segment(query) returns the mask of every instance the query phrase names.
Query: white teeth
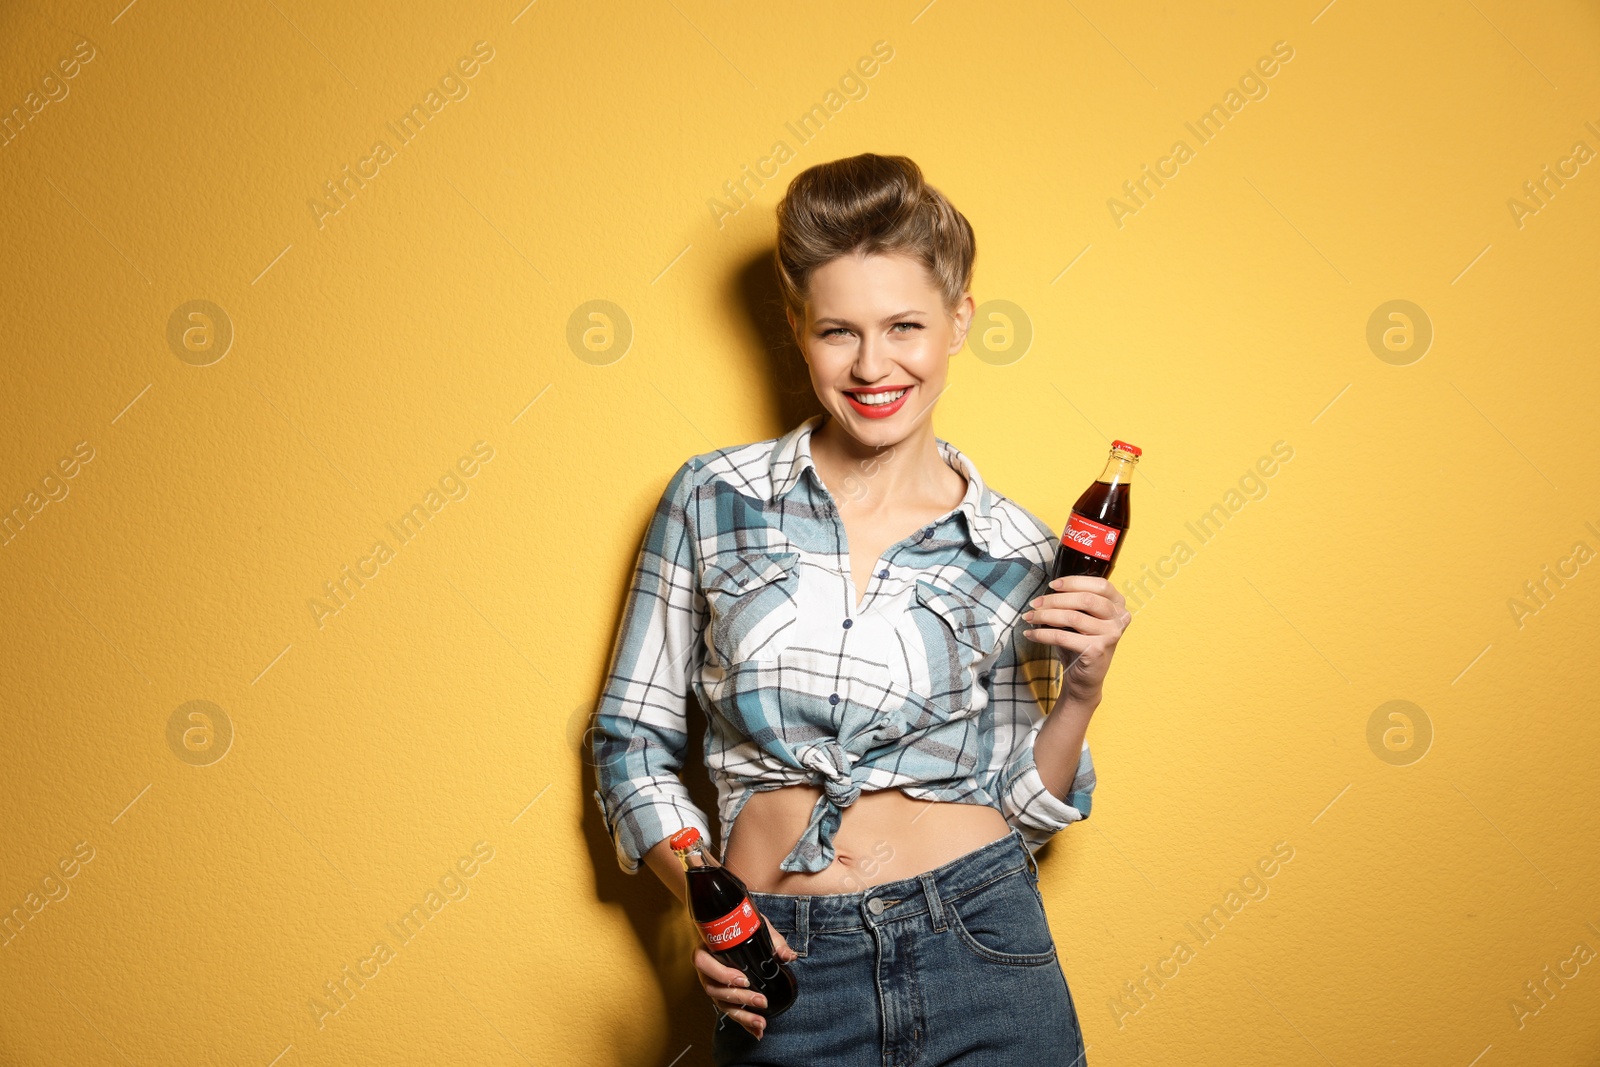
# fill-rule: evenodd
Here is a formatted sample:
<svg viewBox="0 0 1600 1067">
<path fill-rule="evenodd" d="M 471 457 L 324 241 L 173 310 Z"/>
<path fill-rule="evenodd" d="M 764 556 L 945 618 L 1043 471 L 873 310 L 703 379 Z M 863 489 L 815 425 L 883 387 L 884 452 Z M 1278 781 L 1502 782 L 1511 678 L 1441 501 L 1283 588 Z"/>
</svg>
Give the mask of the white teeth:
<svg viewBox="0 0 1600 1067">
<path fill-rule="evenodd" d="M 892 403 L 904 395 L 908 390 L 902 389 L 897 391 L 871 394 L 850 394 L 860 403 L 870 406 L 877 406 Z"/>
</svg>

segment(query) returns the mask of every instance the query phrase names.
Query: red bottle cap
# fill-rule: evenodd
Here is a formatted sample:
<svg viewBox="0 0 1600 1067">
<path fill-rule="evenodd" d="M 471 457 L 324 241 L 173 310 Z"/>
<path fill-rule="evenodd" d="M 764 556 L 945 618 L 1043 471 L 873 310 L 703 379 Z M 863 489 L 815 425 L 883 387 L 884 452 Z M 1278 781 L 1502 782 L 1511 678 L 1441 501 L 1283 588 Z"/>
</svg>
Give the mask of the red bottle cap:
<svg viewBox="0 0 1600 1067">
<path fill-rule="evenodd" d="M 700 833 L 696 827 L 687 827 L 675 833 L 668 839 L 670 847 L 675 850 L 687 849 L 701 840 Z"/>
<path fill-rule="evenodd" d="M 1122 450 L 1130 453 L 1136 457 L 1141 456 L 1141 451 L 1138 447 L 1120 440 L 1116 440 L 1111 443 L 1114 450 Z"/>
</svg>

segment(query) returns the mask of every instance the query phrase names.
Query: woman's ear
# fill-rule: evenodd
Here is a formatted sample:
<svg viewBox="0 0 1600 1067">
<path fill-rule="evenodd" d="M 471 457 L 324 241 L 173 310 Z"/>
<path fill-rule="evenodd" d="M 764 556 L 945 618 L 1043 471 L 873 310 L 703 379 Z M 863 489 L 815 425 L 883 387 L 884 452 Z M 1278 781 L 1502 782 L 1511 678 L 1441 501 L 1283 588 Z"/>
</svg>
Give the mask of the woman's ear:
<svg viewBox="0 0 1600 1067">
<path fill-rule="evenodd" d="M 799 325 L 793 308 L 785 307 L 785 314 L 792 336 L 804 361 L 806 351 L 801 334 L 801 329 Z"/>
<path fill-rule="evenodd" d="M 951 313 L 953 322 L 953 341 L 949 354 L 953 356 L 959 353 L 964 345 L 975 309 L 975 303 L 971 293 L 966 292 Z"/>
</svg>

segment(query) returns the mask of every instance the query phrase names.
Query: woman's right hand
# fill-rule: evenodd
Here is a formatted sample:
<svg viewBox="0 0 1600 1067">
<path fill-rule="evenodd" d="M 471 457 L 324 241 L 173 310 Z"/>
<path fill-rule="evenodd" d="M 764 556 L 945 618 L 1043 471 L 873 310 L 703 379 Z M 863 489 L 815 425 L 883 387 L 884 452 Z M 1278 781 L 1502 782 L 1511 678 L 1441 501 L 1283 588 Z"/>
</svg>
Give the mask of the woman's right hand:
<svg viewBox="0 0 1600 1067">
<path fill-rule="evenodd" d="M 765 997 L 748 987 L 749 983 L 743 972 L 719 961 L 702 943 L 695 949 L 694 960 L 697 975 L 704 990 L 724 1016 L 735 1021 L 759 1040 L 764 1034 L 767 1019 L 750 1010 L 751 1006 L 765 1008 Z M 780 960 L 788 962 L 798 957 L 789 946 L 785 938 L 768 920 L 763 919 Z"/>
</svg>

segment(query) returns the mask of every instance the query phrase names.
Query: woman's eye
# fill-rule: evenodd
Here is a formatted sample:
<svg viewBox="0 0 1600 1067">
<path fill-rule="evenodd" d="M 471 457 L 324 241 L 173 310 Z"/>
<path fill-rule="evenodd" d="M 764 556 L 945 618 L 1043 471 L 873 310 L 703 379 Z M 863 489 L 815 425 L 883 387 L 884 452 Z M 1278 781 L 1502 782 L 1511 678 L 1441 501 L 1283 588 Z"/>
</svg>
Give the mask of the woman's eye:
<svg viewBox="0 0 1600 1067">
<path fill-rule="evenodd" d="M 819 336 L 825 339 L 837 334 L 843 334 L 851 332 L 846 328 L 840 327 L 836 327 L 823 330 Z M 891 332 L 903 326 L 908 327 L 914 330 L 920 330 L 924 328 L 921 323 L 906 321 L 894 324 L 891 328 Z"/>
</svg>

